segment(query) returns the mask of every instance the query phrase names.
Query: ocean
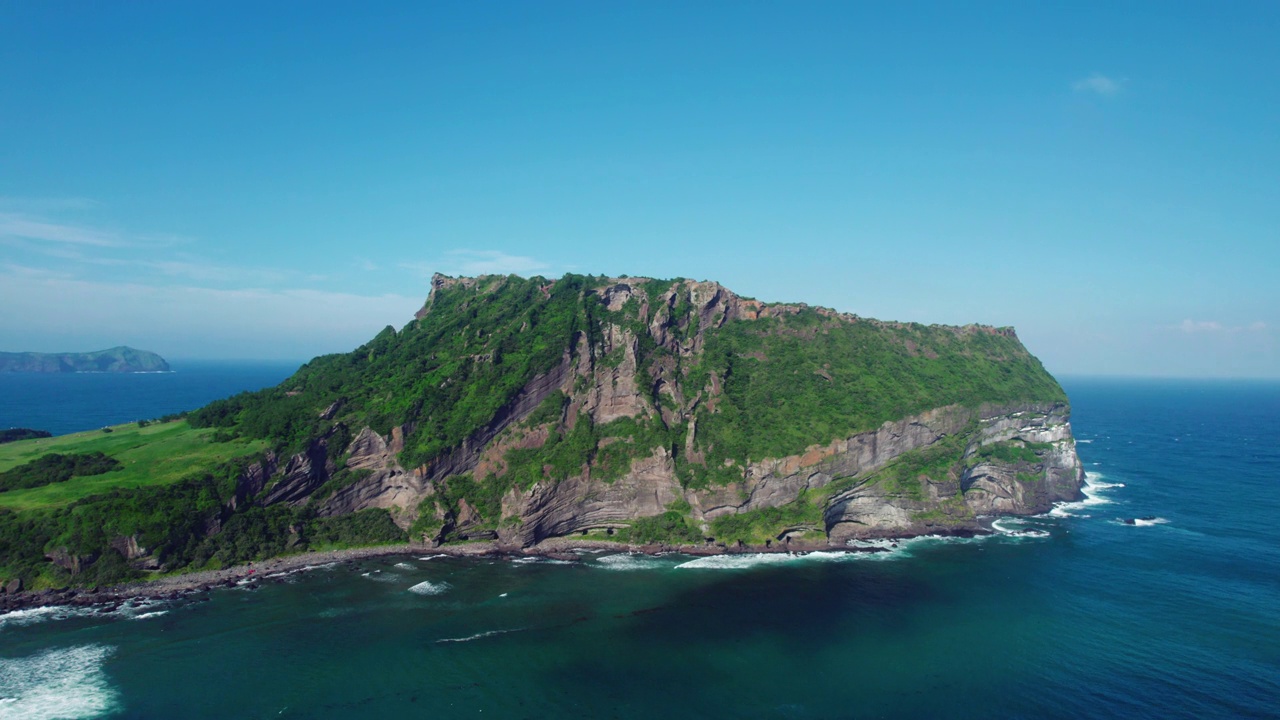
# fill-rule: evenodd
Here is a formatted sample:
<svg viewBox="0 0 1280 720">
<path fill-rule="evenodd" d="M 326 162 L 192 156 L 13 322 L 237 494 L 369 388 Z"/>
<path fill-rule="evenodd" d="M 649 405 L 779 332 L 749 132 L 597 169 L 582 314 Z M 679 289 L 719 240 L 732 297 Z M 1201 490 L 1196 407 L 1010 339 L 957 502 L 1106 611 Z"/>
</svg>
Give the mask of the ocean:
<svg viewBox="0 0 1280 720">
<path fill-rule="evenodd" d="M 262 587 L 216 590 L 206 599 L 148 603 L 101 614 L 54 608 L 0 615 L 0 718 L 107 717 L 153 718 L 378 717 L 485 718 L 1275 718 L 1280 708 L 1280 383 L 1067 379 L 1080 455 L 1090 472 L 1087 497 L 1042 517 L 1000 521 L 1001 534 L 968 540 L 918 539 L 885 546 L 883 553 L 696 557 L 583 553 L 579 561 L 390 557 L 294 572 Z M 2 423 L 62 427 L 16 417 L 3 406 Z M 87 383 L 74 386 L 84 403 L 96 391 Z M 158 405 L 129 411 L 141 415 L 161 415 Z"/>
<path fill-rule="evenodd" d="M 60 435 L 143 419 L 148 420 L 174 413 L 196 409 L 212 401 L 246 390 L 255 390 L 275 385 L 292 375 L 302 362 L 175 360 L 170 362 L 171 373 L 0 373 L 0 428 L 21 427 L 45 431 Z"/>
</svg>

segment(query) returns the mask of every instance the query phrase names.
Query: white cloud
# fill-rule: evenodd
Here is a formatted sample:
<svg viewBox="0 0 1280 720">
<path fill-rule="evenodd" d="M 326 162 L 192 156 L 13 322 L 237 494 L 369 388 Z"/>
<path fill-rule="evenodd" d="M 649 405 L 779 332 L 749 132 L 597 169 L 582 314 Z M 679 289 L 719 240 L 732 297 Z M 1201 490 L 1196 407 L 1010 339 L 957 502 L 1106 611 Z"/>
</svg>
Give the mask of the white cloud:
<svg viewBox="0 0 1280 720">
<path fill-rule="evenodd" d="M 30 268 L 0 264 L 0 307 L 23 307 L 24 312 L 0 314 L 0 337 L 5 337 L 5 351 L 132 344 L 161 353 L 183 357 L 304 358 L 323 353 L 348 351 L 371 339 L 384 326 L 402 327 L 422 304 L 422 298 L 394 294 L 368 295 L 307 289 L 218 289 L 190 286 L 100 282 L 71 279 Z"/>
<path fill-rule="evenodd" d="M 464 275 L 505 274 L 517 274 L 522 275 L 537 274 L 549 268 L 548 264 L 530 257 L 511 255 L 501 251 L 491 250 L 477 250 L 459 249 L 447 253 L 457 265 L 458 273 Z"/>
<path fill-rule="evenodd" d="M 0 213 L 0 238 L 10 239 L 14 238 L 42 242 L 49 242 L 102 247 L 121 247 L 128 244 L 115 233 L 107 232 L 92 228 L 53 222 L 16 213 Z"/>
<path fill-rule="evenodd" d="M 1115 79 L 1095 72 L 1091 76 L 1076 81 L 1072 83 L 1073 90 L 1078 93 L 1091 93 L 1107 97 L 1119 94 L 1127 81 L 1125 78 Z"/>
<path fill-rule="evenodd" d="M 526 256 L 517 256 L 494 250 L 480 250 L 459 249 L 446 252 L 446 259 L 433 263 L 407 262 L 397 264 L 400 268 L 409 270 L 427 276 L 435 272 L 456 276 L 501 275 L 512 274 L 527 276 L 542 274 L 551 267 L 548 263 Z"/>
<path fill-rule="evenodd" d="M 1208 333 L 1234 334 L 1244 332 L 1264 332 L 1267 328 L 1266 322 L 1257 321 L 1245 326 L 1229 326 L 1217 321 L 1193 320 L 1189 318 L 1183 320 L 1176 328 L 1187 334 Z"/>
<path fill-rule="evenodd" d="M 0 196 L 0 210 L 4 210 L 22 213 L 34 213 L 38 214 L 52 212 L 90 210 L 102 207 L 101 203 L 93 199 L 75 197 L 57 198 L 28 198 L 8 196 Z"/>
</svg>

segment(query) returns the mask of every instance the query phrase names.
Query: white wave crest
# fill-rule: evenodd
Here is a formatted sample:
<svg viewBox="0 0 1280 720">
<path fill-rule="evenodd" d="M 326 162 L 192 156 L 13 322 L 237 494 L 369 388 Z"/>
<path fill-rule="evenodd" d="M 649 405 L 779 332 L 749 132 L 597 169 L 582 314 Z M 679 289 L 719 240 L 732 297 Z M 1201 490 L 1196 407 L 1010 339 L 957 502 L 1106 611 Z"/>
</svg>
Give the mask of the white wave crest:
<svg viewBox="0 0 1280 720">
<path fill-rule="evenodd" d="M 667 563 L 654 556 L 630 553 L 617 554 L 602 556 L 596 561 L 596 565 L 609 570 L 620 571 L 651 570 L 666 567 Z"/>
<path fill-rule="evenodd" d="M 508 629 L 496 630 L 479 633 L 469 636 L 457 638 L 443 638 L 436 641 L 438 643 L 455 643 L 468 642 L 497 635 L 521 631 L 525 628 Z"/>
<path fill-rule="evenodd" d="M 406 562 L 398 562 L 394 564 L 394 567 L 403 570 L 413 570 L 417 568 L 413 565 Z"/>
<path fill-rule="evenodd" d="M 439 582 L 423 581 L 409 588 L 408 591 L 419 595 L 430 596 L 440 595 L 449 590 L 452 586 L 448 583 L 443 581 Z"/>
<path fill-rule="evenodd" d="M 1165 524 L 1169 522 L 1167 519 L 1160 517 L 1155 517 L 1150 519 L 1140 518 L 1136 518 L 1134 522 L 1135 526 L 1143 527 L 1152 526 L 1159 524 Z"/>
<path fill-rule="evenodd" d="M 1028 538 L 1041 539 L 1050 537 L 1050 533 L 1044 530 L 1032 528 L 1022 527 L 1023 523 L 1021 521 L 1010 518 L 1002 518 L 992 523 L 992 528 L 1002 535 L 1007 537 L 1018 538 Z"/>
<path fill-rule="evenodd" d="M 96 717 L 114 710 L 118 693 L 109 685 L 102 663 L 114 648 L 98 645 L 86 645 L 77 647 L 49 650 L 23 658 L 0 658 L 0 716 L 13 720 Z"/>
<path fill-rule="evenodd" d="M 300 567 L 283 570 L 263 575 L 262 577 L 266 579 L 286 579 L 291 582 L 297 581 L 294 576 L 307 572 L 315 570 L 329 570 L 335 568 L 339 563 L 336 561 L 314 565 L 304 565 Z"/>
<path fill-rule="evenodd" d="M 147 612 L 132 616 L 132 619 L 137 620 L 149 619 L 165 615 L 169 612 L 166 610 L 162 610 L 158 611 Z"/>
<path fill-rule="evenodd" d="M 82 613 L 82 609 L 63 606 L 47 606 L 23 609 L 0 614 L 0 628 L 25 626 L 51 619 L 56 619 Z"/>
<path fill-rule="evenodd" d="M 1049 514 L 1054 517 L 1088 517 L 1088 515 L 1081 515 L 1077 512 L 1090 507 L 1114 503 L 1111 499 L 1101 493 L 1107 490 L 1126 487 L 1123 483 L 1104 482 L 1102 473 L 1087 471 L 1081 491 L 1085 498 L 1079 501 L 1056 503 Z"/>
<path fill-rule="evenodd" d="M 677 569 L 746 569 L 766 565 L 774 565 L 794 561 L 799 557 L 782 553 L 754 553 L 750 554 L 718 555 L 702 557 L 676 565 Z"/>
<path fill-rule="evenodd" d="M 563 565 L 576 564 L 572 561 L 536 556 L 527 556 L 525 557 L 515 558 L 510 561 L 514 564 L 521 565 L 542 564 Z"/>
</svg>

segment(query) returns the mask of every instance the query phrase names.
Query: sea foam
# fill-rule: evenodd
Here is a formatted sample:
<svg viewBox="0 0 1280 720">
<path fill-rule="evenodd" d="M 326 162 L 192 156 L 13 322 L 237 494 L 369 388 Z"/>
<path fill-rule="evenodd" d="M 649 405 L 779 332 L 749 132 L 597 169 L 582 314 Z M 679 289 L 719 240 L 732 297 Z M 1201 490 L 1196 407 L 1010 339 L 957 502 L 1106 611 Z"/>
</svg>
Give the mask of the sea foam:
<svg viewBox="0 0 1280 720">
<path fill-rule="evenodd" d="M 423 581 L 409 588 L 408 591 L 419 595 L 432 596 L 443 594 L 451 588 L 450 584 L 444 581 L 439 582 Z"/>
<path fill-rule="evenodd" d="M 992 523 L 992 528 L 1005 537 L 1016 538 L 1042 539 L 1051 536 L 1048 531 L 1032 528 L 1020 527 L 1026 523 L 1012 518 L 1001 518 Z"/>
<path fill-rule="evenodd" d="M 669 566 L 669 562 L 657 557 L 633 553 L 623 553 L 599 557 L 594 564 L 595 566 L 614 571 L 630 571 L 660 569 Z"/>
<path fill-rule="evenodd" d="M 110 647 L 97 644 L 49 650 L 21 658 L 0 658 L 0 716 L 14 720 L 97 717 L 115 709 L 118 692 L 111 687 L 103 670 L 103 662 L 114 650 Z"/>
<path fill-rule="evenodd" d="M 1123 483 L 1106 482 L 1102 473 L 1087 471 L 1081 491 L 1085 498 L 1079 501 L 1056 503 L 1053 508 L 1048 514 L 1053 517 L 1088 517 L 1088 515 L 1078 515 L 1079 511 L 1090 507 L 1113 503 L 1111 499 L 1102 494 L 1106 490 L 1125 487 Z"/>
</svg>

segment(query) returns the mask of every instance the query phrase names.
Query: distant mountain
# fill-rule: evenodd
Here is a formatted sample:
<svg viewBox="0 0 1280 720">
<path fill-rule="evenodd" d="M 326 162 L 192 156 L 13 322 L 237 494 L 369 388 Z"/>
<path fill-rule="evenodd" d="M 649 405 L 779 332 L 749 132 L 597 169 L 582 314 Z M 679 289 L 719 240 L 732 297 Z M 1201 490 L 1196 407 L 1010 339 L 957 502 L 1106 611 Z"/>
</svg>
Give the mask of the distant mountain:
<svg viewBox="0 0 1280 720">
<path fill-rule="evenodd" d="M 46 353 L 24 352 L 14 353 L 0 352 L 0 372 L 64 373 L 75 372 L 110 372 L 117 373 L 162 372 L 169 371 L 170 367 L 166 361 L 155 353 L 123 346 L 86 353 Z"/>
</svg>

